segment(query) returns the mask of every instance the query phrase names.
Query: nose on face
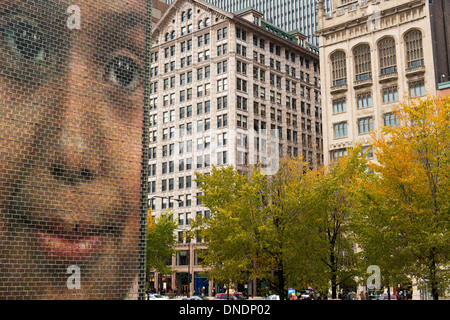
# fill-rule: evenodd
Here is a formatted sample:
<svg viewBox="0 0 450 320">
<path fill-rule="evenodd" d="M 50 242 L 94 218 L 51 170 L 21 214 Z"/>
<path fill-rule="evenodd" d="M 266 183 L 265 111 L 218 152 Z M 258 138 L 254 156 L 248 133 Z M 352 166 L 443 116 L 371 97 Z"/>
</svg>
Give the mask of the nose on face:
<svg viewBox="0 0 450 320">
<path fill-rule="evenodd" d="M 57 109 L 56 126 L 59 128 L 55 143 L 55 153 L 50 162 L 50 172 L 52 177 L 60 182 L 73 185 L 93 181 L 100 171 L 104 140 L 102 132 L 105 125 L 100 119 L 104 119 L 105 106 L 99 89 L 98 80 L 93 79 L 94 70 L 86 63 L 82 56 L 72 57 L 72 62 L 65 79 L 65 87 L 59 92 L 60 98 L 56 103 L 59 105 Z"/>
</svg>

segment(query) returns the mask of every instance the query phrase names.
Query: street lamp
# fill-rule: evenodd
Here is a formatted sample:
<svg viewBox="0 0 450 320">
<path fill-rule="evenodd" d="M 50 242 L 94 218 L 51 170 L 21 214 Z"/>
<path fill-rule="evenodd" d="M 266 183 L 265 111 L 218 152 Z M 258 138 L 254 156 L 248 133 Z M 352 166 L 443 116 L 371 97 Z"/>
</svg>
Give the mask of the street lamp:
<svg viewBox="0 0 450 320">
<path fill-rule="evenodd" d="M 183 200 L 176 198 L 173 197 L 175 196 L 152 196 L 150 199 L 149 204 L 150 208 L 153 208 L 153 201 L 155 198 L 168 199 L 170 204 L 170 199 L 173 198 L 173 200 L 177 201 L 179 203 L 183 201 Z"/>
</svg>

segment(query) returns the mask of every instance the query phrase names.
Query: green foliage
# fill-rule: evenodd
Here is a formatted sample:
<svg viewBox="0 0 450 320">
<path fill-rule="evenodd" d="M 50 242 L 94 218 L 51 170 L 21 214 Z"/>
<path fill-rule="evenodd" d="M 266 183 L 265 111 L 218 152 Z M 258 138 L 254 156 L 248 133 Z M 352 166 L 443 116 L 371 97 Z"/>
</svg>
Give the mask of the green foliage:
<svg viewBox="0 0 450 320">
<path fill-rule="evenodd" d="M 150 216 L 148 217 L 147 226 L 146 249 L 146 268 L 147 272 L 151 271 L 155 271 L 163 274 L 172 272 L 171 267 L 167 266 L 167 262 L 175 252 L 174 247 L 176 240 L 174 233 L 177 227 L 177 222 L 173 220 L 173 213 L 170 211 L 165 211 L 160 216 L 157 220 L 156 220 Z"/>
<path fill-rule="evenodd" d="M 358 276 L 365 280 L 367 266 L 374 264 L 380 266 L 383 284 L 388 287 L 406 281 L 412 277 L 425 280 L 431 286 L 435 299 L 440 288 L 448 288 L 450 202 L 449 185 L 450 97 L 439 99 L 428 97 L 421 100 L 408 100 L 395 111 L 401 125 L 393 128 L 383 128 L 381 132 L 375 132 L 372 137 L 377 161 L 366 161 L 359 144 L 348 150 L 348 156 L 327 167 L 310 169 L 301 159 L 280 158 L 279 171 L 274 176 L 265 176 L 257 166 L 247 175 L 240 174 L 232 167 L 213 168 L 209 175 L 199 174 L 196 181 L 202 193 L 202 203 L 211 210 L 211 219 L 194 221 L 193 230 L 199 231 L 209 248 L 202 253 L 204 267 L 209 269 L 209 277 L 223 283 L 244 283 L 256 277 L 268 284 L 270 289 L 283 297 L 288 286 L 300 289 L 310 286 L 326 294 L 331 285 L 333 298 L 339 286 Z"/>
</svg>

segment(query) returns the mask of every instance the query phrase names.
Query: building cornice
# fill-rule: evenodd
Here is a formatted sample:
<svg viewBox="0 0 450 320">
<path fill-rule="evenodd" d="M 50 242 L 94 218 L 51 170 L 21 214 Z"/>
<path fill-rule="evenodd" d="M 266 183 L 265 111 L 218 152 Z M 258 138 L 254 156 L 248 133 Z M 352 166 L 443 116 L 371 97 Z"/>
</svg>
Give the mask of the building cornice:
<svg viewBox="0 0 450 320">
<path fill-rule="evenodd" d="M 368 21 L 375 13 L 367 14 L 365 13 L 367 6 L 359 8 L 361 14 L 357 15 L 353 15 L 353 18 L 347 17 L 351 19 L 346 19 L 345 22 L 335 24 L 329 27 L 320 29 L 316 31 L 315 35 L 318 36 L 325 37 L 331 34 L 345 30 L 350 28 L 359 26 L 366 25 Z M 381 19 L 386 18 L 390 16 L 401 14 L 401 13 L 424 7 L 426 4 L 425 0 L 413 0 L 406 3 L 400 4 L 394 7 L 392 7 L 382 10 L 380 10 L 379 14 Z M 333 17 L 333 13 L 323 15 L 322 19 L 331 23 L 333 19 L 336 19 L 346 14 L 344 9 L 349 10 L 350 6 L 348 6 L 341 10 L 343 10 L 339 16 Z M 348 16 L 351 12 L 351 11 L 347 13 Z M 355 4 L 356 7 L 359 4 Z M 352 10 L 357 11 L 358 9 Z"/>
</svg>

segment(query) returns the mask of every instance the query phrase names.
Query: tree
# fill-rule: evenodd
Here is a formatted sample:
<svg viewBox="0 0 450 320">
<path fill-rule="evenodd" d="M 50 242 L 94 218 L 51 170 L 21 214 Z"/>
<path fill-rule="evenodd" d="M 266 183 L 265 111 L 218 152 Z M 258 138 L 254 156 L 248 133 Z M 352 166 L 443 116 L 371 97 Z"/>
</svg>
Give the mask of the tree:
<svg viewBox="0 0 450 320">
<path fill-rule="evenodd" d="M 210 218 L 207 221 L 200 219 L 191 220 L 191 233 L 197 233 L 208 243 L 208 250 L 199 253 L 202 265 L 208 269 L 208 277 L 226 285 L 228 289 L 231 282 L 238 284 L 243 283 L 247 280 L 244 272 L 251 262 L 248 258 L 251 243 L 247 240 L 248 234 L 246 229 L 240 226 L 244 219 L 241 214 L 242 210 L 239 206 L 243 203 L 240 199 L 244 197 L 243 192 L 246 183 L 246 178 L 242 176 L 230 166 L 218 168 L 214 166 L 213 167 L 210 175 L 202 174 L 197 174 L 196 184 L 203 194 L 201 198 L 204 206 L 209 208 L 211 212 Z"/>
<path fill-rule="evenodd" d="M 167 262 L 175 252 L 174 246 L 176 243 L 176 238 L 174 232 L 177 227 L 177 223 L 173 219 L 173 212 L 169 211 L 161 213 L 160 217 L 156 219 L 150 215 L 148 216 L 147 223 L 146 252 L 146 269 L 148 273 L 152 270 L 163 274 L 172 272 L 171 267 L 167 265 Z"/>
<path fill-rule="evenodd" d="M 292 205 L 292 192 L 306 167 L 306 163 L 296 160 L 281 159 L 279 172 L 273 176 L 265 176 L 258 166 L 248 176 L 242 175 L 231 167 L 213 168 L 210 175 L 198 175 L 197 184 L 202 193 L 202 203 L 211 210 L 211 217 L 205 225 L 201 222 L 194 225 L 201 229 L 202 236 L 209 246 L 203 257 L 203 265 L 209 269 L 209 276 L 225 283 L 243 283 L 256 277 L 265 282 L 271 290 L 275 292 L 284 299 L 287 287 L 285 267 L 292 249 L 288 236 L 293 234 L 292 230 L 298 223 L 298 206 Z"/>
<path fill-rule="evenodd" d="M 337 297 L 337 288 L 352 279 L 356 274 L 354 269 L 355 261 L 354 250 L 350 236 L 350 216 L 353 203 L 348 194 L 348 187 L 352 185 L 352 181 L 364 171 L 364 164 L 359 155 L 361 149 L 357 147 L 349 151 L 348 157 L 342 158 L 337 162 L 327 167 L 316 168 L 304 175 L 300 188 L 299 198 L 302 199 L 300 205 L 302 209 L 301 222 L 309 231 L 307 245 L 312 253 L 308 257 L 308 261 L 314 268 L 315 275 L 311 273 L 310 277 L 315 277 L 321 287 L 325 289 L 328 282 L 331 286 L 332 299 Z"/>
<path fill-rule="evenodd" d="M 354 203 L 352 210 L 351 223 L 351 231 L 355 241 L 362 250 L 358 252 L 359 272 L 362 277 L 367 276 L 366 271 L 370 265 L 377 265 L 381 271 L 381 275 L 382 285 L 387 287 L 390 299 L 390 288 L 394 285 L 405 281 L 405 276 L 411 272 L 410 263 L 408 262 L 411 258 L 398 238 L 396 231 L 398 228 L 398 219 L 393 219 L 396 215 L 401 215 L 401 212 L 387 202 L 385 197 L 387 190 L 383 189 L 381 176 L 369 171 L 359 177 L 349 189 L 349 193 Z"/>
<path fill-rule="evenodd" d="M 407 268 L 411 276 L 424 280 L 431 288 L 433 299 L 437 300 L 440 290 L 448 285 L 449 247 L 450 240 L 449 225 L 450 191 L 448 174 L 449 170 L 450 112 L 450 97 L 437 98 L 429 96 L 423 99 L 410 99 L 403 102 L 394 112 L 399 123 L 394 127 L 382 127 L 382 131 L 373 134 L 373 144 L 377 161 L 368 163 L 370 169 L 375 173 L 370 179 L 366 178 L 360 181 L 359 194 L 355 197 L 360 204 L 360 211 L 355 220 L 360 243 L 367 255 L 386 265 L 384 271 L 388 273 L 388 267 L 394 265 L 400 271 Z"/>
</svg>

